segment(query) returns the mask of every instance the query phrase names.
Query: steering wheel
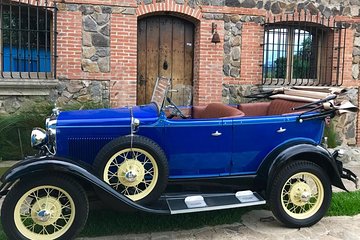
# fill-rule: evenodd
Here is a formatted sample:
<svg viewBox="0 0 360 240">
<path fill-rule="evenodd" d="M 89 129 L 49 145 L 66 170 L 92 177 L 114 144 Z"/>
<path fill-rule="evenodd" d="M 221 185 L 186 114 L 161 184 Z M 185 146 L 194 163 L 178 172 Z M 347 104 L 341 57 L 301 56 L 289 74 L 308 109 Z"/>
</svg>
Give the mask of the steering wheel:
<svg viewBox="0 0 360 240">
<path fill-rule="evenodd" d="M 186 119 L 189 118 L 185 116 L 182 112 L 170 98 L 171 97 L 166 97 L 167 101 L 172 105 L 169 106 L 173 108 L 173 109 L 172 113 L 168 116 L 168 119 L 171 119 L 176 116 L 180 116 L 182 119 Z"/>
</svg>

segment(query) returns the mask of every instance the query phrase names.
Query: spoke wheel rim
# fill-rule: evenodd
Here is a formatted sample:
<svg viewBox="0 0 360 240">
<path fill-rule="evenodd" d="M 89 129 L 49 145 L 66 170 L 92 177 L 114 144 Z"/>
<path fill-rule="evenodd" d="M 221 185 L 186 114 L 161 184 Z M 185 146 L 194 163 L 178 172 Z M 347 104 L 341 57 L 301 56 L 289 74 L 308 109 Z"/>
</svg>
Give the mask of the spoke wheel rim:
<svg viewBox="0 0 360 240">
<path fill-rule="evenodd" d="M 284 210 L 288 215 L 295 219 L 303 220 L 311 217 L 317 213 L 321 207 L 324 200 L 324 189 L 323 185 L 318 177 L 311 173 L 307 172 L 300 172 L 290 177 L 285 183 L 282 189 L 281 194 L 281 203 Z"/>
<path fill-rule="evenodd" d="M 40 186 L 27 191 L 19 200 L 16 204 L 14 212 L 14 221 L 17 228 L 22 235 L 29 239 L 45 240 L 46 239 L 55 239 L 61 237 L 68 231 L 75 219 L 75 205 L 73 200 L 69 194 L 63 189 L 54 186 L 50 186 Z"/>
<path fill-rule="evenodd" d="M 104 181 L 111 185 L 114 189 L 123 194 L 132 200 L 137 201 L 142 199 L 149 195 L 155 187 L 158 179 L 159 170 L 156 162 L 153 156 L 143 149 L 135 148 L 126 148 L 114 154 L 109 160 L 105 166 L 103 175 Z"/>
</svg>

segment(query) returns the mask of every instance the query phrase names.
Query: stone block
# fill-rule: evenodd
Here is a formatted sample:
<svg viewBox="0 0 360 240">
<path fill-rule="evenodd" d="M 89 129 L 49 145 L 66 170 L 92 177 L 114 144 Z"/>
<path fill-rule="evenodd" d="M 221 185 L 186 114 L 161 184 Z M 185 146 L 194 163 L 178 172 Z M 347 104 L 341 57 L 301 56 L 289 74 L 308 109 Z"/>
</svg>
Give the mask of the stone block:
<svg viewBox="0 0 360 240">
<path fill-rule="evenodd" d="M 136 9 L 134 8 L 126 8 L 122 13 L 122 14 L 127 15 L 135 15 L 136 13 Z"/>
<path fill-rule="evenodd" d="M 354 42 L 354 46 L 359 47 L 360 47 L 360 37 L 355 37 Z"/>
<path fill-rule="evenodd" d="M 91 47 L 92 45 L 92 39 L 91 34 L 92 33 L 83 31 L 82 36 L 82 45 L 86 47 Z"/>
<path fill-rule="evenodd" d="M 96 54 L 100 57 L 105 57 L 110 56 L 110 48 L 108 47 L 100 47 L 96 48 Z"/>
<path fill-rule="evenodd" d="M 358 80 L 359 76 L 359 64 L 353 64 L 352 69 L 352 75 L 353 79 Z"/>
<path fill-rule="evenodd" d="M 103 6 L 101 7 L 102 13 L 108 14 L 111 14 L 112 12 L 112 7 L 107 6 Z"/>
<path fill-rule="evenodd" d="M 92 15 L 91 13 L 91 16 L 96 22 L 99 26 L 102 26 L 108 23 L 110 19 L 110 14 L 97 13 L 93 13 Z"/>
<path fill-rule="evenodd" d="M 240 36 L 237 36 L 232 38 L 231 39 L 230 41 L 231 47 L 237 46 L 240 46 L 241 42 L 241 37 Z"/>
<path fill-rule="evenodd" d="M 90 59 L 97 51 L 95 47 L 83 47 L 82 50 L 82 57 L 88 59 Z"/>
<path fill-rule="evenodd" d="M 109 47 L 110 45 L 110 39 L 107 37 L 99 33 L 94 33 L 90 36 L 92 36 L 92 42 L 93 46 L 98 47 Z"/>
<path fill-rule="evenodd" d="M 110 72 L 110 57 L 102 57 L 104 58 L 99 58 L 97 61 L 100 72 L 107 73 L 105 72 Z"/>
<path fill-rule="evenodd" d="M 276 2 L 272 4 L 271 7 L 271 12 L 274 14 L 280 14 L 281 12 L 281 8 L 279 2 Z"/>
<path fill-rule="evenodd" d="M 232 26 L 233 25 L 229 22 L 226 22 L 224 25 L 224 29 L 226 30 L 230 30 Z"/>
<path fill-rule="evenodd" d="M 253 0 L 244 0 L 240 5 L 241 7 L 248 8 L 254 8 L 256 6 L 256 2 Z"/>
<path fill-rule="evenodd" d="M 353 56 L 360 56 L 360 48 L 358 47 L 354 47 L 353 50 Z"/>
<path fill-rule="evenodd" d="M 92 32 L 96 32 L 97 30 L 97 25 L 93 18 L 89 16 L 85 16 L 83 19 L 83 26 L 85 31 Z"/>
<path fill-rule="evenodd" d="M 238 61 L 240 58 L 240 48 L 238 47 L 234 48 L 232 48 L 231 54 L 233 62 L 234 61 Z"/>
<path fill-rule="evenodd" d="M 230 76 L 233 77 L 239 77 L 240 73 L 240 70 L 237 68 L 231 68 L 230 72 Z"/>
<path fill-rule="evenodd" d="M 238 0 L 225 0 L 225 6 L 232 7 L 240 7 L 240 1 Z"/>
<path fill-rule="evenodd" d="M 106 26 L 105 24 L 105 26 L 101 28 L 99 32 L 106 36 L 110 36 L 110 28 L 108 23 Z"/>
<path fill-rule="evenodd" d="M 79 9 L 84 15 L 88 15 L 94 13 L 94 6 L 88 5 L 81 5 L 79 8 Z"/>
<path fill-rule="evenodd" d="M 232 21 L 230 22 L 237 23 L 239 21 L 240 21 L 241 18 L 240 15 L 231 15 L 230 20 Z"/>
<path fill-rule="evenodd" d="M 229 76 L 230 74 L 230 65 L 229 64 L 225 64 L 223 67 L 223 71 L 225 76 Z"/>
<path fill-rule="evenodd" d="M 82 70 L 85 72 L 95 73 L 100 72 L 100 70 L 98 64 L 96 62 L 92 62 L 92 61 L 87 59 L 83 59 L 82 62 Z"/>
<path fill-rule="evenodd" d="M 203 18 L 209 20 L 213 20 L 214 18 L 214 14 L 210 13 L 204 13 L 202 16 Z"/>
<path fill-rule="evenodd" d="M 112 10 L 112 14 L 119 14 L 123 13 L 126 9 L 123 7 L 113 7 Z"/>
</svg>

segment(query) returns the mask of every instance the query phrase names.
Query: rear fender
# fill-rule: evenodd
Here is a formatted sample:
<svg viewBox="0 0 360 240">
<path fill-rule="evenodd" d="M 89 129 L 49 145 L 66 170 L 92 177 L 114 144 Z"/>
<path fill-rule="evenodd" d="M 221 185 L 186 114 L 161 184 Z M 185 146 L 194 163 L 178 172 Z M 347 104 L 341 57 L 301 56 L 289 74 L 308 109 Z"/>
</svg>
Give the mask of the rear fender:
<svg viewBox="0 0 360 240">
<path fill-rule="evenodd" d="M 46 156 L 38 158 L 34 158 L 22 161 L 12 167 L 2 176 L 0 191 L 3 195 L 7 192 L 9 187 L 22 178 L 27 178 L 35 175 L 38 176 L 42 174 L 46 175 L 58 173 L 72 177 L 76 180 L 81 180 L 82 183 L 89 184 L 93 187 L 98 188 L 102 194 L 104 194 L 117 205 L 124 204 L 125 207 L 129 207 L 133 209 L 151 213 L 164 214 L 171 213 L 167 210 L 151 209 L 138 204 L 125 196 L 119 193 L 110 186 L 96 176 L 90 166 L 83 163 L 77 162 L 67 159 L 50 156 Z"/>
<path fill-rule="evenodd" d="M 255 186 L 257 190 L 267 190 L 271 184 L 273 179 L 276 175 L 279 170 L 285 165 L 291 161 L 302 160 L 306 160 L 314 163 L 325 169 L 331 181 L 332 185 L 340 188 L 346 190 L 341 178 L 336 162 L 333 156 L 325 149 L 319 145 L 315 145 L 311 143 L 301 142 L 303 143 L 296 142 L 291 143 L 287 143 L 277 148 L 268 155 L 263 162 L 260 167 L 258 171 L 257 177 L 255 180 Z"/>
</svg>

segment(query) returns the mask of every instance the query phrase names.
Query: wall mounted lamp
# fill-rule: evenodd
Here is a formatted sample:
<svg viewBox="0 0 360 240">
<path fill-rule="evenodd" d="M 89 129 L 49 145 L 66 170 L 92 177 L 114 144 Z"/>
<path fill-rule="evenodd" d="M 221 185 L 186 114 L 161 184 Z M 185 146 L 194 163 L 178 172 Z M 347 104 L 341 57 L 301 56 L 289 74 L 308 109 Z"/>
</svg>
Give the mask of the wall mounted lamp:
<svg viewBox="0 0 360 240">
<path fill-rule="evenodd" d="M 218 24 L 212 23 L 212 34 L 213 34 L 211 42 L 217 44 L 215 43 L 220 43 L 220 37 L 217 31 L 217 25 Z"/>
</svg>

